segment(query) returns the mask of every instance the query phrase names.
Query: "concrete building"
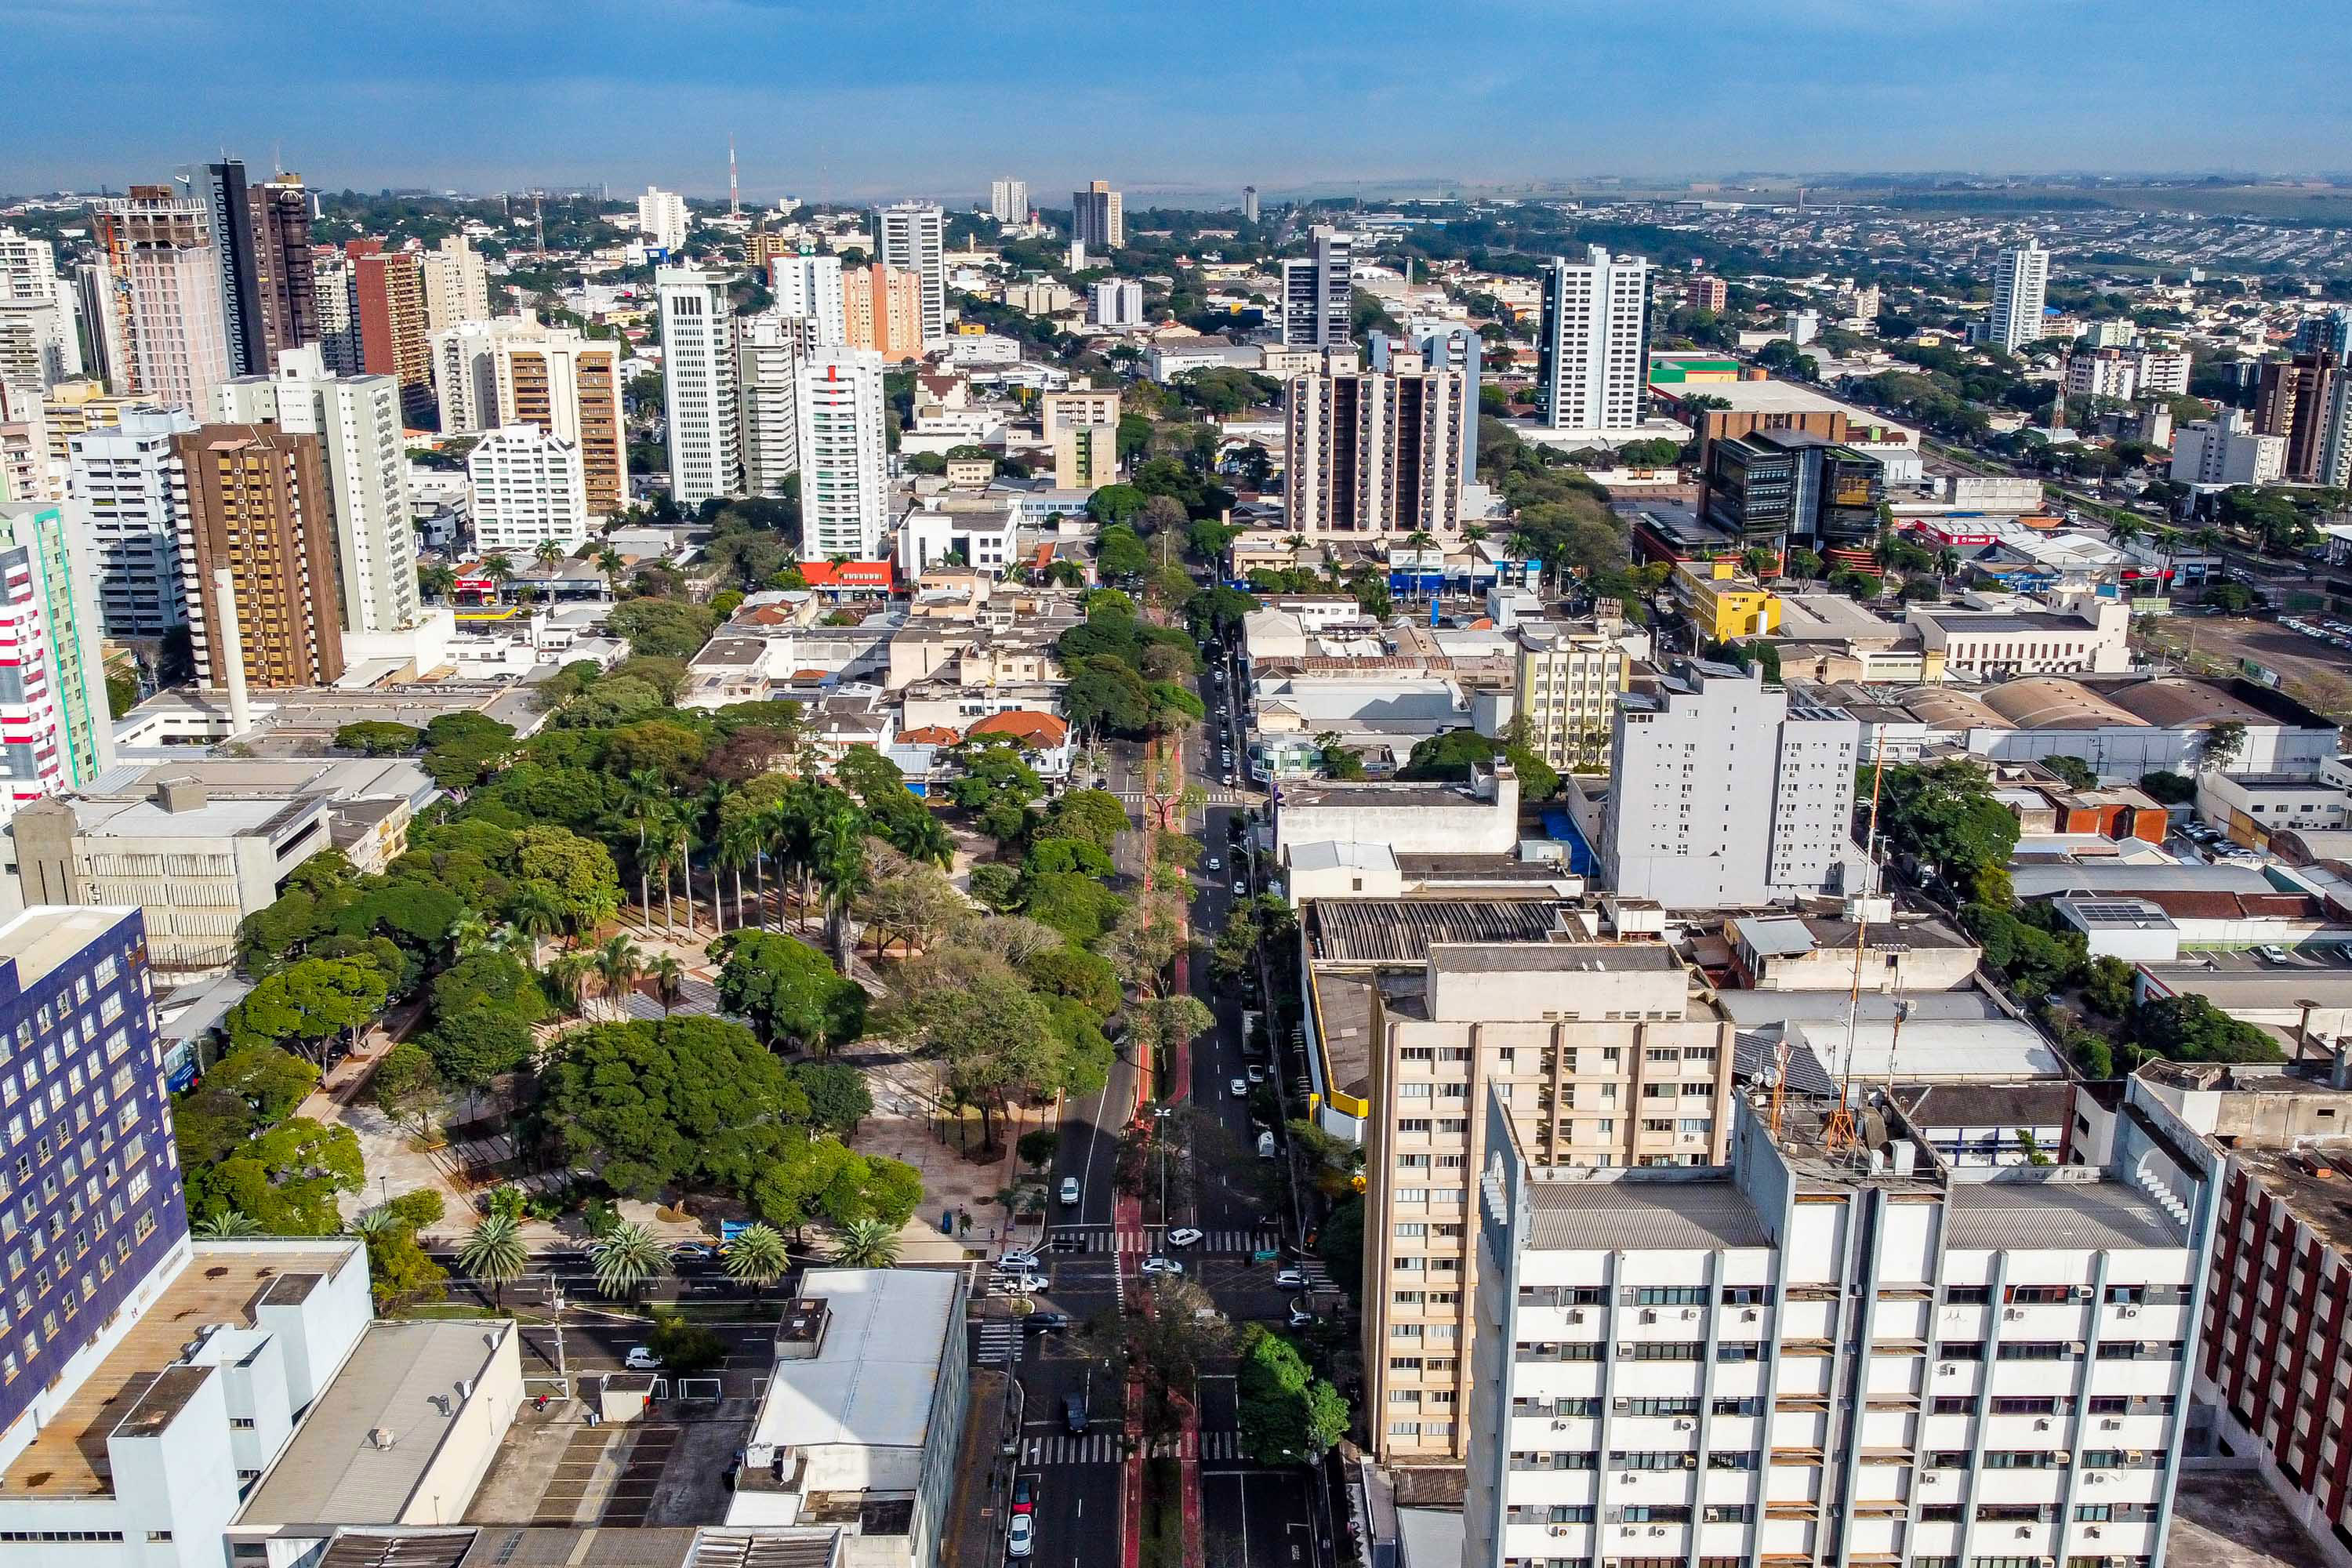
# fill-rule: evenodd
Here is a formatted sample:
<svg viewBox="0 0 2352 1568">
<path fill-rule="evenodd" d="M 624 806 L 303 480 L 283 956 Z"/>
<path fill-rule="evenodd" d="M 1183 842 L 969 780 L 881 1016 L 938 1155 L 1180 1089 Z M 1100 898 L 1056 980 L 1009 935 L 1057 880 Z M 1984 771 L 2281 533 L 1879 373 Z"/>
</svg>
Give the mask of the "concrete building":
<svg viewBox="0 0 2352 1568">
<path fill-rule="evenodd" d="M 316 305 L 319 316 L 318 340 L 329 367 L 341 374 L 360 374 L 365 369 L 359 334 L 354 262 L 341 246 L 313 247 L 311 259 Z"/>
<path fill-rule="evenodd" d="M 947 338 L 944 249 L 944 213 L 935 203 L 906 202 L 881 209 L 877 215 L 876 256 L 881 265 L 913 272 L 919 279 L 920 338 L 926 347 Z"/>
<path fill-rule="evenodd" d="M 1612 256 L 1604 247 L 1591 247 L 1580 263 L 1556 258 L 1542 274 L 1542 310 L 1538 339 L 1536 399 L 1541 422 L 1554 430 L 1600 431 L 1637 430 L 1647 415 L 1649 297 L 1653 267 L 1644 258 Z"/>
<path fill-rule="evenodd" d="M 1260 203 L 1258 190 L 1253 185 L 1244 187 L 1242 201 L 1243 218 L 1244 222 L 1255 225 L 1260 221 Z"/>
<path fill-rule="evenodd" d="M 853 270 L 845 278 L 845 345 L 881 353 L 887 363 L 894 365 L 920 357 L 923 350 L 923 296 L 921 277 L 913 270 L 877 263 Z"/>
<path fill-rule="evenodd" d="M 844 1561 L 876 1567 L 925 1568 L 940 1560 L 956 1483 L 970 1385 L 963 1327 L 968 1287 L 958 1273 L 919 1269 L 810 1269 L 778 1322 L 772 1364 L 725 1522 L 733 1528 L 833 1523 L 854 1540 Z"/>
<path fill-rule="evenodd" d="M 173 437 L 173 474 L 182 580 L 188 587 L 188 615 L 197 680 L 204 686 L 309 687 L 331 685 L 343 674 L 342 632 L 336 598 L 335 527 L 319 437 L 267 424 L 208 425 Z M 223 605 L 218 573 L 232 577 L 231 603 Z"/>
<path fill-rule="evenodd" d="M 1929 654 L 1941 654 L 1947 674 L 1981 680 L 2000 680 L 2024 675 L 2120 672 L 2129 668 L 2129 606 L 2119 601 L 2085 595 L 2058 599 L 2059 608 L 2049 610 L 1975 609 L 1966 605 L 1912 605 L 1906 618 Z"/>
<path fill-rule="evenodd" d="M 2121 349 L 2106 348 L 2074 353 L 2064 358 L 2061 381 L 2067 397 L 2105 398 L 2128 402 L 2139 392 L 2139 366 L 2137 357 Z"/>
<path fill-rule="evenodd" d="M 996 178 L 991 184 L 990 210 L 992 217 L 999 223 L 1014 224 L 1026 223 L 1029 215 L 1028 194 L 1025 181 Z"/>
<path fill-rule="evenodd" d="M 2001 250 L 1995 262 L 1991 313 L 1984 328 L 1984 341 L 2006 352 L 2042 338 L 2051 255 L 2033 238 L 2023 246 Z"/>
<path fill-rule="evenodd" d="M 1870 454 L 1806 430 L 1767 430 L 1715 440 L 1706 446 L 1702 515 L 1716 526 L 1774 551 L 1795 544 L 1819 552 L 1840 546 L 1867 545 L 1877 537 L 1880 506 L 1885 496 L 1885 465 Z"/>
<path fill-rule="evenodd" d="M 1464 1562 L 1474 1565 L 1552 1559 L 1628 1562 L 2162 1563 L 2189 1415 L 2191 1362 L 2215 1230 L 2215 1195 L 2173 1118 L 2136 1088 L 2115 1120 L 2111 1159 L 2082 1166 L 1953 1167 L 1887 1103 L 1829 1127 L 1836 1104 L 1801 1097 L 1771 1116 L 1738 1105 L 1727 1170 L 1595 1173 L 1539 1167 L 1508 1109 L 1490 1095 L 1479 1112 L 1493 1129 L 1478 1185 L 1476 1310 Z"/>
<path fill-rule="evenodd" d="M 1281 342 L 1284 346 L 1328 350 L 1353 346 L 1352 275 L 1355 237 L 1328 226 L 1316 226 L 1311 232 L 1312 255 L 1282 262 L 1282 291 Z"/>
<path fill-rule="evenodd" d="M 0 867 L 0 908 L 46 905 L 136 906 L 143 912 L 151 963 L 160 971 L 222 971 L 235 963 L 238 922 L 275 900 L 284 876 L 331 843 L 327 795 L 253 790 L 219 797 L 194 779 L 176 777 L 126 794 L 79 794 L 29 802 L 6 821 L 5 867 Z"/>
<path fill-rule="evenodd" d="M 92 543 L 86 531 L 70 529 L 60 508 L 48 504 L 0 502 L 0 790 L 5 790 L 3 811 L 27 800 L 86 786 L 113 763 L 112 722 L 105 689 L 100 603 Z"/>
<path fill-rule="evenodd" d="M 1464 423 L 1476 420 L 1459 373 L 1419 369 L 1416 357 L 1397 356 L 1393 373 L 1322 374 L 1293 377 L 1288 384 L 1284 502 L 1288 527 L 1310 539 L 1337 535 L 1379 538 L 1423 531 L 1451 538 L 1462 526 L 1463 489 L 1469 477 L 1459 467 Z"/>
<path fill-rule="evenodd" d="M 495 348 L 501 337 L 532 335 L 541 330 L 535 321 L 523 315 L 487 320 L 469 320 L 435 329 L 428 336 L 440 430 L 445 435 L 470 433 L 494 428 L 499 423 Z"/>
<path fill-rule="evenodd" d="M 1630 658 L 1609 628 L 1531 620 L 1513 627 L 1513 721 L 1524 724 L 1528 743 L 1549 764 L 1562 773 L 1596 771 L 1607 762 L 1614 710 L 1630 674 Z"/>
<path fill-rule="evenodd" d="M 2275 482 L 2284 474 L 2286 437 L 2255 431 L 2244 412 L 2225 408 L 2214 419 L 2193 421 L 2177 430 L 2168 476 L 2173 482 L 2218 487 L 2257 486 Z"/>
<path fill-rule="evenodd" d="M 587 509 L 584 471 L 577 445 L 527 425 L 492 430 L 467 455 L 467 472 L 472 486 L 475 550 L 478 554 L 505 553 L 512 560 L 533 555 L 542 543 L 554 542 L 567 554 L 575 553 L 593 534 Z"/>
<path fill-rule="evenodd" d="M 579 447 L 585 481 L 587 507 L 591 517 L 607 518 L 625 510 L 631 502 L 621 363 L 629 350 L 617 339 L 592 339 L 574 329 L 541 329 L 534 333 L 518 333 L 498 340 L 492 346 L 499 425 L 531 424 Z"/>
<path fill-rule="evenodd" d="M 132 186 L 127 197 L 101 203 L 93 214 L 93 225 L 110 279 L 115 335 L 125 349 L 123 383 L 113 389 L 152 403 L 199 414 L 209 406 L 212 388 L 233 373 L 222 309 L 221 265 L 206 202 L 179 195 L 170 185 Z"/>
<path fill-rule="evenodd" d="M 179 556 L 180 505 L 172 477 L 173 439 L 197 427 L 195 416 L 183 409 L 142 405 L 121 413 L 118 426 L 92 429 L 69 440 L 70 481 L 78 519 L 88 531 L 96 558 L 101 622 L 109 637 L 160 638 L 188 621 Z"/>
<path fill-rule="evenodd" d="M 992 577 L 1000 575 L 1013 563 L 1019 531 L 1013 513 L 1006 510 L 916 510 L 901 520 L 897 539 L 897 559 L 901 577 L 910 583 L 930 571 L 960 562 L 962 567 Z"/>
<path fill-rule="evenodd" d="M 1375 372 L 1392 372 L 1403 350 L 1419 353 L 1423 370 L 1455 372 L 1463 377 L 1465 405 L 1473 413 L 1464 423 L 1462 455 L 1458 460 L 1460 471 L 1466 477 L 1476 475 L 1476 425 L 1485 345 L 1477 331 L 1465 324 L 1430 319 L 1408 321 L 1401 342 L 1378 330 L 1370 334 L 1367 367 Z"/>
<path fill-rule="evenodd" d="M 803 558 L 814 562 L 841 555 L 858 561 L 878 557 L 888 516 L 887 476 L 882 358 L 871 350 L 824 349 L 813 352 L 801 364 L 795 403 L 803 521 Z"/>
<path fill-rule="evenodd" d="M 1519 781 L 1508 763 L 1497 763 L 1491 770 L 1475 769 L 1467 785 L 1402 783 L 1378 783 L 1290 786 L 1283 789 L 1275 812 L 1275 858 L 1284 865 L 1304 847 L 1320 843 L 1386 845 L 1392 854 L 1495 856 L 1510 852 L 1518 841 Z"/>
<path fill-rule="evenodd" d="M 1064 426 L 1053 434 L 1054 485 L 1059 489 L 1089 489 L 1117 481 L 1118 473 L 1118 447 L 1116 424 Z"/>
<path fill-rule="evenodd" d="M 224 425 L 273 423 L 285 431 L 315 437 L 325 466 L 333 535 L 333 580 L 340 592 L 340 618 L 344 631 L 373 636 L 415 626 L 421 610 L 397 384 L 385 375 L 339 376 L 329 372 L 316 345 L 282 352 L 274 374 L 239 377 L 222 384 L 215 400 L 215 413 Z"/>
<path fill-rule="evenodd" d="M 344 246 L 352 263 L 352 311 L 360 353 L 359 373 L 394 376 L 398 385 L 404 416 L 410 423 L 423 425 L 435 405 L 423 274 L 418 251 L 386 251 L 375 240 L 353 240 Z"/>
<path fill-rule="evenodd" d="M 1754 906 L 1801 896 L 1857 892 L 1848 880 L 1858 858 L 1850 832 L 1861 726 L 1844 711 L 1812 702 L 1727 665 L 1684 659 L 1652 689 L 1629 691 L 1621 698 L 1612 740 L 1601 852 L 1607 883 L 1620 893 L 1682 910 Z"/>
<path fill-rule="evenodd" d="M 672 496 L 680 508 L 691 511 L 706 500 L 741 492 L 741 447 L 731 308 L 727 273 L 682 267 L 662 267 L 656 273 L 663 336 L 665 395 Z"/>
<path fill-rule="evenodd" d="M 2284 438 L 2283 478 L 2295 482 L 2338 485 L 2352 468 L 2352 374 L 2347 374 L 2344 357 L 2330 352 L 2316 350 L 2295 354 L 2288 362 L 2265 363 L 2261 370 L 2255 406 L 2255 426 L 2264 434 Z"/>
<path fill-rule="evenodd" d="M 1096 253 L 1105 253 L 1124 247 L 1124 222 L 1121 193 L 1110 189 L 1106 181 L 1094 180 L 1086 189 L 1073 193 L 1073 241 Z"/>
<path fill-rule="evenodd" d="M 436 247 L 422 253 L 421 263 L 426 331 L 429 334 L 468 321 L 486 321 L 492 319 L 488 275 L 482 258 L 475 251 L 469 239 L 461 233 L 444 237 Z"/>
<path fill-rule="evenodd" d="M 1106 279 L 1091 284 L 1088 293 L 1088 319 L 1095 324 L 1109 328 L 1140 327 L 1145 321 L 1142 285 L 1132 279 Z"/>
<path fill-rule="evenodd" d="M 805 246 L 795 251 L 772 257 L 769 264 L 770 287 L 781 314 L 808 320 L 807 338 L 812 346 L 841 346 L 847 343 L 844 271 L 839 256 L 821 254 Z"/>
<path fill-rule="evenodd" d="M 746 492 L 761 496 L 782 496 L 789 478 L 799 471 L 797 432 L 797 391 L 801 364 L 814 347 L 815 319 L 778 310 L 734 319 L 736 370 Z"/>
<path fill-rule="evenodd" d="M 37 395 L 83 374 L 83 358 L 79 329 L 79 310 L 76 290 L 57 274 L 53 248 L 47 241 L 20 235 L 15 228 L 0 227 L 0 385 Z"/>
<path fill-rule="evenodd" d="M 676 193 L 664 191 L 649 184 L 644 194 L 636 198 L 637 233 L 648 247 L 664 250 L 674 259 L 685 246 L 689 221 L 685 201 Z"/>
<path fill-rule="evenodd" d="M 1348 905 L 1319 903 L 1308 928 L 1319 940 L 1309 993 L 1318 1030 L 1340 1073 L 1352 1058 L 1367 1058 L 1363 1354 L 1375 1451 L 1390 1464 L 1459 1465 L 1465 1455 L 1473 1362 L 1471 1294 L 1475 1279 L 1475 1176 L 1486 1168 L 1494 1129 L 1475 1110 L 1494 1093 L 1541 1163 L 1591 1168 L 1712 1164 L 1723 1157 L 1733 1037 L 1730 1023 L 1698 997 L 1683 964 L 1664 943 L 1559 941 L 1450 942 L 1424 936 L 1417 966 L 1338 963 L 1339 956 L 1381 951 L 1380 930 L 1434 929 L 1444 904 Z"/>
</svg>

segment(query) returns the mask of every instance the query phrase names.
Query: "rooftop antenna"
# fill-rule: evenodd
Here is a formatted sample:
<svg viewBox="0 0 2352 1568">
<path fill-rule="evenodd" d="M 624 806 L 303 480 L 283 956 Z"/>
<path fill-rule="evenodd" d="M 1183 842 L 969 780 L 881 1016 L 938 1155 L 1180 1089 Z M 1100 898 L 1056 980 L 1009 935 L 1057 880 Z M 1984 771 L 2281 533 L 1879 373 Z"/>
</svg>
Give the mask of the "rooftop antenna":
<svg viewBox="0 0 2352 1568">
<path fill-rule="evenodd" d="M 1845 1041 L 1838 1076 L 1839 1100 L 1825 1129 L 1824 1146 L 1833 1155 L 1857 1146 L 1860 1141 L 1852 1093 L 1852 1071 L 1856 1045 L 1862 969 L 1874 877 L 1865 872 L 1865 896 L 1857 903 L 1853 954 Z M 1865 855 L 1873 873 L 1875 869 L 1878 816 L 1885 742 L 1880 736 L 1874 764 L 1872 795 L 1865 835 Z"/>
<path fill-rule="evenodd" d="M 729 147 L 730 202 L 730 217 L 740 216 L 740 190 L 736 153 L 735 139 L 730 132 Z"/>
</svg>

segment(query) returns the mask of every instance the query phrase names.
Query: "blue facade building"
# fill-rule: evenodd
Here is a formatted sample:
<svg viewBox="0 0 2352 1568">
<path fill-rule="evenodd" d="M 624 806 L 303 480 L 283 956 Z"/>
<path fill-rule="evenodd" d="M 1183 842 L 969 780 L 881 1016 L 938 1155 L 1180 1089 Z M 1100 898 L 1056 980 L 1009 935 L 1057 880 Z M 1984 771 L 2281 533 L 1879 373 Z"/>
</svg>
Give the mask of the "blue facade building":
<svg viewBox="0 0 2352 1568">
<path fill-rule="evenodd" d="M 139 1284 L 185 1247 L 188 1226 L 153 1017 L 143 915 L 137 907 L 37 907 L 0 926 L 0 1435 L 37 1405 L 80 1353 L 96 1346 Z"/>
</svg>

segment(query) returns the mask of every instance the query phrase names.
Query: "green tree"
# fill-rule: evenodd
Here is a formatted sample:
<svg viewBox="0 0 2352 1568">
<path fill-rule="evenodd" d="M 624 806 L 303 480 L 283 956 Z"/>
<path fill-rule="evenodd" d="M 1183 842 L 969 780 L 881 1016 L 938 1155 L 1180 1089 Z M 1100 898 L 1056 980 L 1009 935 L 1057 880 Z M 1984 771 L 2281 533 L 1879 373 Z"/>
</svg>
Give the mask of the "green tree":
<svg viewBox="0 0 2352 1568">
<path fill-rule="evenodd" d="M 2282 1052 L 2262 1030 L 2225 1014 L 2202 994 L 2189 994 L 2142 1001 L 2133 1012 L 2130 1033 L 2135 1043 L 2151 1054 L 2181 1062 L 2261 1062 L 2280 1060 Z"/>
<path fill-rule="evenodd" d="M 899 1228 L 881 1219 L 856 1219 L 841 1227 L 835 1235 L 833 1263 L 837 1267 L 859 1268 L 884 1268 L 896 1265 L 900 1247 Z"/>
<path fill-rule="evenodd" d="M 2088 973 L 2082 988 L 2084 1002 L 2093 1009 L 2110 1017 L 2122 1018 L 2127 1016 L 2133 1005 L 2136 973 L 2133 966 L 2117 958 L 2103 956 L 2091 960 Z"/>
<path fill-rule="evenodd" d="M 391 982 L 383 970 L 364 959 L 304 959 L 264 978 L 226 1015 L 225 1025 L 233 1048 L 287 1042 L 315 1050 L 335 1034 L 360 1026 L 381 1011 L 390 993 Z"/>
<path fill-rule="evenodd" d="M 1963 879 L 1981 866 L 2007 864 L 2021 832 L 2017 816 L 1992 797 L 1986 772 L 1974 762 L 1948 760 L 1934 763 L 1885 767 L 1879 792 L 1879 830 L 1895 850 L 1938 868 L 1948 879 Z M 1871 784 L 1870 770 L 1859 773 L 1857 816 L 1867 814 Z"/>
<path fill-rule="evenodd" d="M 1296 1344 L 1254 1323 L 1244 1330 L 1235 1387 L 1242 1452 L 1255 1463 L 1270 1466 L 1303 1465 L 1317 1461 L 1346 1433 L 1349 1413 L 1345 1401 L 1329 1381 L 1315 1377 Z"/>
<path fill-rule="evenodd" d="M 719 940 L 710 951 L 721 962 L 716 986 L 720 1003 L 729 1012 L 747 1017 L 765 1042 L 818 1049 L 836 1047 L 857 1038 L 864 1029 L 867 998 L 861 986 L 843 976 L 825 956 L 790 936 L 757 931 L 739 931 Z"/>
<path fill-rule="evenodd" d="M 1351 1194 L 1333 1206 L 1318 1232 L 1315 1247 L 1330 1277 L 1353 1299 L 1361 1295 L 1365 1223 L 1365 1205 L 1362 1195 Z"/>
<path fill-rule="evenodd" d="M 393 1047 L 376 1066 L 371 1082 L 377 1106 L 396 1123 L 405 1127 L 421 1139 L 429 1136 L 445 1097 L 434 1058 L 419 1043 L 406 1042 Z"/>
<path fill-rule="evenodd" d="M 355 751 L 371 757 L 405 756 L 415 752 L 425 742 L 422 730 L 398 723 L 378 721 L 365 721 L 341 726 L 334 734 L 332 743 L 339 749 Z"/>
<path fill-rule="evenodd" d="M 1035 1171 L 1042 1171 L 1051 1164 L 1058 1151 L 1061 1141 L 1060 1131 L 1054 1128 L 1037 1128 L 1023 1134 L 1015 1144 L 1016 1155 L 1021 1163 Z"/>
<path fill-rule="evenodd" d="M 670 1376 L 686 1376 L 702 1373 L 723 1363 L 728 1353 L 727 1342 L 712 1328 L 687 1320 L 677 1313 L 656 1313 L 646 1342 Z"/>
<path fill-rule="evenodd" d="M 2160 805 L 2185 805 L 2195 799 L 2196 787 L 2194 780 L 2176 772 L 2158 770 L 2142 775 L 2137 783 L 2141 790 Z"/>
<path fill-rule="evenodd" d="M 2214 721 L 2206 728 L 2204 741 L 2198 756 L 2200 767 L 2226 773 L 2240 762 L 2243 756 L 2247 736 L 2247 726 L 2241 721 L 2226 720 Z"/>
<path fill-rule="evenodd" d="M 2057 754 L 2040 759 L 2041 765 L 2077 791 L 2095 789 L 2098 782 L 2096 773 L 2084 759 L 2067 754 Z"/>
<path fill-rule="evenodd" d="M 1508 761 L 1518 776 L 1522 800 L 1548 799 L 1559 790 L 1559 774 L 1527 745 L 1491 738 L 1465 727 L 1418 741 L 1396 776 L 1403 780 L 1468 781 L 1472 766 L 1487 766 L 1498 755 Z"/>
<path fill-rule="evenodd" d="M 337 1195 L 361 1188 L 364 1169 L 356 1135 L 346 1125 L 324 1126 L 308 1118 L 297 1117 L 257 1131 L 216 1163 L 199 1165 L 182 1161 L 190 1215 L 201 1221 L 232 1210 L 251 1217 L 267 1235 L 327 1236 L 341 1228 Z"/>
<path fill-rule="evenodd" d="M 812 1123 L 819 1129 L 845 1137 L 854 1132 L 862 1121 L 873 1112 L 873 1100 L 861 1069 L 839 1062 L 800 1062 L 790 1067 L 790 1077 L 806 1097 Z"/>
<path fill-rule="evenodd" d="M 528 1265 L 529 1254 L 516 1220 L 510 1215 L 494 1213 L 478 1221 L 460 1244 L 457 1258 L 461 1271 L 477 1281 L 493 1286 L 496 1304 L 502 1306 L 504 1288 L 520 1277 Z"/>
<path fill-rule="evenodd" d="M 755 1294 L 772 1286 L 789 1273 L 790 1255 L 782 1234 L 766 1223 L 754 1223 L 735 1234 L 721 1251 L 721 1266 L 730 1279 L 752 1285 Z"/>
<path fill-rule="evenodd" d="M 647 1285 L 667 1274 L 673 1266 L 672 1251 L 652 1232 L 638 1222 L 624 1221 L 588 1245 L 593 1273 L 600 1289 L 606 1296 L 618 1300 L 634 1300 Z"/>
</svg>

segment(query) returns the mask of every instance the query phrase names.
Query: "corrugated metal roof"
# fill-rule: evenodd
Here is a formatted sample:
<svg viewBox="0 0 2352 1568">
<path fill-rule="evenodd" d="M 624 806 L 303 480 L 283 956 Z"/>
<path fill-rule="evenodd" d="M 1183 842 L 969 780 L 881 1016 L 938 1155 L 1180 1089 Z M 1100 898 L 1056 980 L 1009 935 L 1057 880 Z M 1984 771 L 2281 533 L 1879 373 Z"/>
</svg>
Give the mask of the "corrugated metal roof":
<svg viewBox="0 0 2352 1568">
<path fill-rule="evenodd" d="M 1948 1247 L 1967 1249 L 2090 1250 L 2104 1248 L 2164 1248 L 2186 1246 L 2182 1234 L 2156 1205 L 2122 1183 L 1990 1182 L 1955 1184 L 1948 1198 Z"/>
<path fill-rule="evenodd" d="M 1528 900 L 1329 900 L 1308 904 L 1310 955 L 1317 960 L 1334 963 L 1420 963 L 1432 942 L 1529 942 L 1545 941 L 1558 923 L 1558 900 L 1548 898 Z"/>
</svg>

